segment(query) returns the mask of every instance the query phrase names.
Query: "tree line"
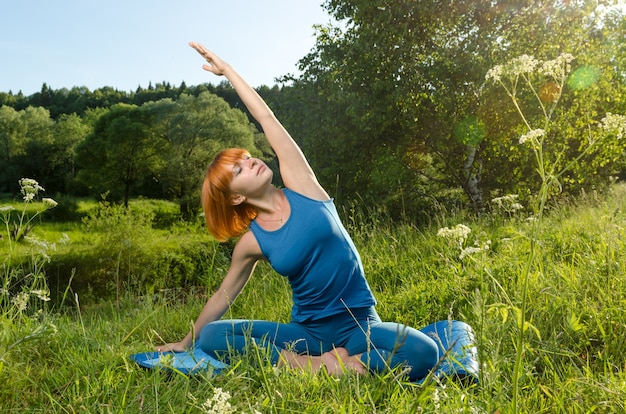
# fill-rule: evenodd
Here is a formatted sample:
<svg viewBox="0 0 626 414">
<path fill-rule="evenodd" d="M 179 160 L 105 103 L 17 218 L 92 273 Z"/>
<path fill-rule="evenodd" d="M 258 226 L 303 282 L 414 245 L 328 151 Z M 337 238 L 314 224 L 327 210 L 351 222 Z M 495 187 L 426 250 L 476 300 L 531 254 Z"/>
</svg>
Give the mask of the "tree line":
<svg viewBox="0 0 626 414">
<path fill-rule="evenodd" d="M 508 96 L 485 82 L 485 74 L 494 66 L 525 54 L 547 61 L 567 52 L 574 57 L 570 79 L 562 89 L 537 77 L 537 90 L 519 90 L 520 96 L 536 94 L 548 102 L 556 96 L 560 99 L 543 150 L 558 154 L 557 159 L 574 159 L 606 113 L 626 114 L 626 24 L 622 9 L 612 7 L 624 1 L 573 0 L 569 1 L 499 0 L 445 1 L 423 0 L 326 0 L 323 6 L 337 22 L 316 27 L 316 46 L 298 62 L 302 75 L 283 77 L 275 86 L 257 88 L 306 153 L 324 186 L 335 196 L 347 201 L 357 200 L 386 208 L 393 217 L 409 216 L 419 221 L 440 204 L 468 206 L 479 212 L 487 207 L 490 197 L 516 193 L 522 200 L 535 194 L 538 184 L 533 168 L 532 152 L 518 144 L 519 137 L 527 132 Z M 49 189 L 67 194 L 101 196 L 120 201 L 139 196 L 175 199 L 180 203 L 182 213 L 189 214 L 196 208 L 199 184 L 207 163 L 218 150 L 227 146 L 244 146 L 270 163 L 274 157 L 228 83 L 173 87 L 166 82 L 127 93 L 109 87 L 91 91 L 83 87 L 55 90 L 44 84 L 41 91 L 30 96 L 0 92 L 0 192 L 14 192 L 16 181 L 23 176 L 35 177 Z M 563 194 L 605 188 L 613 179 L 625 177 L 624 139 L 610 138 L 577 164 L 559 183 Z M 528 117 L 541 117 L 540 109 L 527 98 Z"/>
</svg>

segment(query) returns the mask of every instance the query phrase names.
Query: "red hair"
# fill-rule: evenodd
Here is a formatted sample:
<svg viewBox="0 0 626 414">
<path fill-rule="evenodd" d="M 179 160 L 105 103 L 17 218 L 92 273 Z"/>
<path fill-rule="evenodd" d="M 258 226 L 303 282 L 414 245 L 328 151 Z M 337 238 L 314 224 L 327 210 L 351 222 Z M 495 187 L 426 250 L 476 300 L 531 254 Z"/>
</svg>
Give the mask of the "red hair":
<svg viewBox="0 0 626 414">
<path fill-rule="evenodd" d="M 238 205 L 233 205 L 232 194 L 230 187 L 233 176 L 232 165 L 241 160 L 246 156 L 250 156 L 249 152 L 243 149 L 235 148 L 229 148 L 218 153 L 207 169 L 202 189 L 202 205 L 208 230 L 213 237 L 222 242 L 242 234 L 248 227 L 252 219 L 256 217 L 257 213 L 256 209 L 245 202 Z"/>
</svg>

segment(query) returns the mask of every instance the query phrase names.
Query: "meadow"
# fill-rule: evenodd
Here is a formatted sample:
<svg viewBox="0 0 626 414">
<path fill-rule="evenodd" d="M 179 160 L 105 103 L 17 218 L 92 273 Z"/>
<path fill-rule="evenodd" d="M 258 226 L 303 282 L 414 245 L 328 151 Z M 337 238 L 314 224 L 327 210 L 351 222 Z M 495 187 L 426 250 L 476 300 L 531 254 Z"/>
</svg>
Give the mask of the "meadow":
<svg viewBox="0 0 626 414">
<path fill-rule="evenodd" d="M 150 350 L 156 345 L 181 338 L 227 269 L 231 245 L 212 242 L 199 219 L 195 223 L 177 221 L 175 205 L 151 200 L 134 200 L 127 212 L 117 205 L 62 200 L 49 211 L 39 202 L 28 203 L 25 218 L 34 216 L 28 236 L 40 242 L 13 242 L 7 233 L 0 242 L 2 269 L 0 356 L 0 412 L 105 413 L 293 413 L 511 413 L 623 413 L 626 399 L 626 259 L 626 185 L 615 184 L 607 194 L 588 194 L 547 204 L 541 225 L 513 197 L 492 203 L 490 212 L 478 217 L 444 208 L 425 225 L 391 223 L 384 212 L 340 205 L 344 221 L 360 251 L 368 280 L 377 298 L 380 317 L 419 327 L 444 319 L 460 319 L 474 327 L 481 368 L 479 385 L 466 386 L 452 380 L 428 381 L 420 386 L 407 382 L 399 371 L 364 377 L 347 375 L 340 378 L 272 367 L 264 357 L 264 349 L 252 348 L 219 375 L 209 371 L 191 376 L 142 369 L 127 359 L 130 354 Z M 226 317 L 288 320 L 291 302 L 288 283 L 262 263 Z M 23 209 L 19 202 L 0 202 L 5 219 L 17 220 Z M 73 203 L 73 209 L 64 209 L 64 203 Z"/>
</svg>

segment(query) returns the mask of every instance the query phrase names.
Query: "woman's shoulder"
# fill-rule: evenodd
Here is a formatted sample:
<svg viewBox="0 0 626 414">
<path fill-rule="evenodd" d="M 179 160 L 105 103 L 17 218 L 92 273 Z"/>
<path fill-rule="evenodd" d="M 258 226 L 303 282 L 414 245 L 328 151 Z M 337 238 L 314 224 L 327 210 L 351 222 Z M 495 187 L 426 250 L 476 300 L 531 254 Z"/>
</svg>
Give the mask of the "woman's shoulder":
<svg viewBox="0 0 626 414">
<path fill-rule="evenodd" d="M 235 246 L 233 253 L 233 260 L 236 258 L 243 259 L 247 259 L 258 260 L 263 258 L 263 254 L 255 236 L 252 231 L 248 230 L 240 237 Z"/>
<path fill-rule="evenodd" d="M 321 192 L 317 191 L 306 191 L 302 192 L 287 187 L 282 189 L 287 198 L 295 198 L 299 197 L 305 199 L 313 201 L 322 202 L 332 201 L 332 199 L 326 192 L 322 190 Z"/>
</svg>

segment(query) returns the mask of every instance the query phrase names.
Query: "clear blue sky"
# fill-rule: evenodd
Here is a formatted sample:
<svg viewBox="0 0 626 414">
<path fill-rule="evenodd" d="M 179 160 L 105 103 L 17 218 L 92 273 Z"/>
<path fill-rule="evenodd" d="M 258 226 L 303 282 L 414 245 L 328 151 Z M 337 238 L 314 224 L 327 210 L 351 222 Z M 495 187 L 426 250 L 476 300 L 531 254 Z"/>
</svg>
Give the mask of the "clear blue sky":
<svg viewBox="0 0 626 414">
<path fill-rule="evenodd" d="M 323 0 L 43 0 L 6 0 L 0 7 L 0 92 L 23 92 L 26 96 L 39 91 L 44 82 L 54 89 L 85 86 L 92 90 L 106 85 L 125 91 L 133 91 L 140 85 L 146 88 L 149 83 L 170 82 L 174 87 L 185 81 L 189 86 L 207 82 L 217 83 L 222 79 L 200 69 L 203 61 L 186 43 L 193 40 L 204 44 L 230 63 L 254 86 L 275 84 L 274 79 L 288 73 L 297 73 L 296 62 L 312 49 L 315 42 L 313 24 L 328 24 L 331 18 L 321 6 Z"/>
</svg>

